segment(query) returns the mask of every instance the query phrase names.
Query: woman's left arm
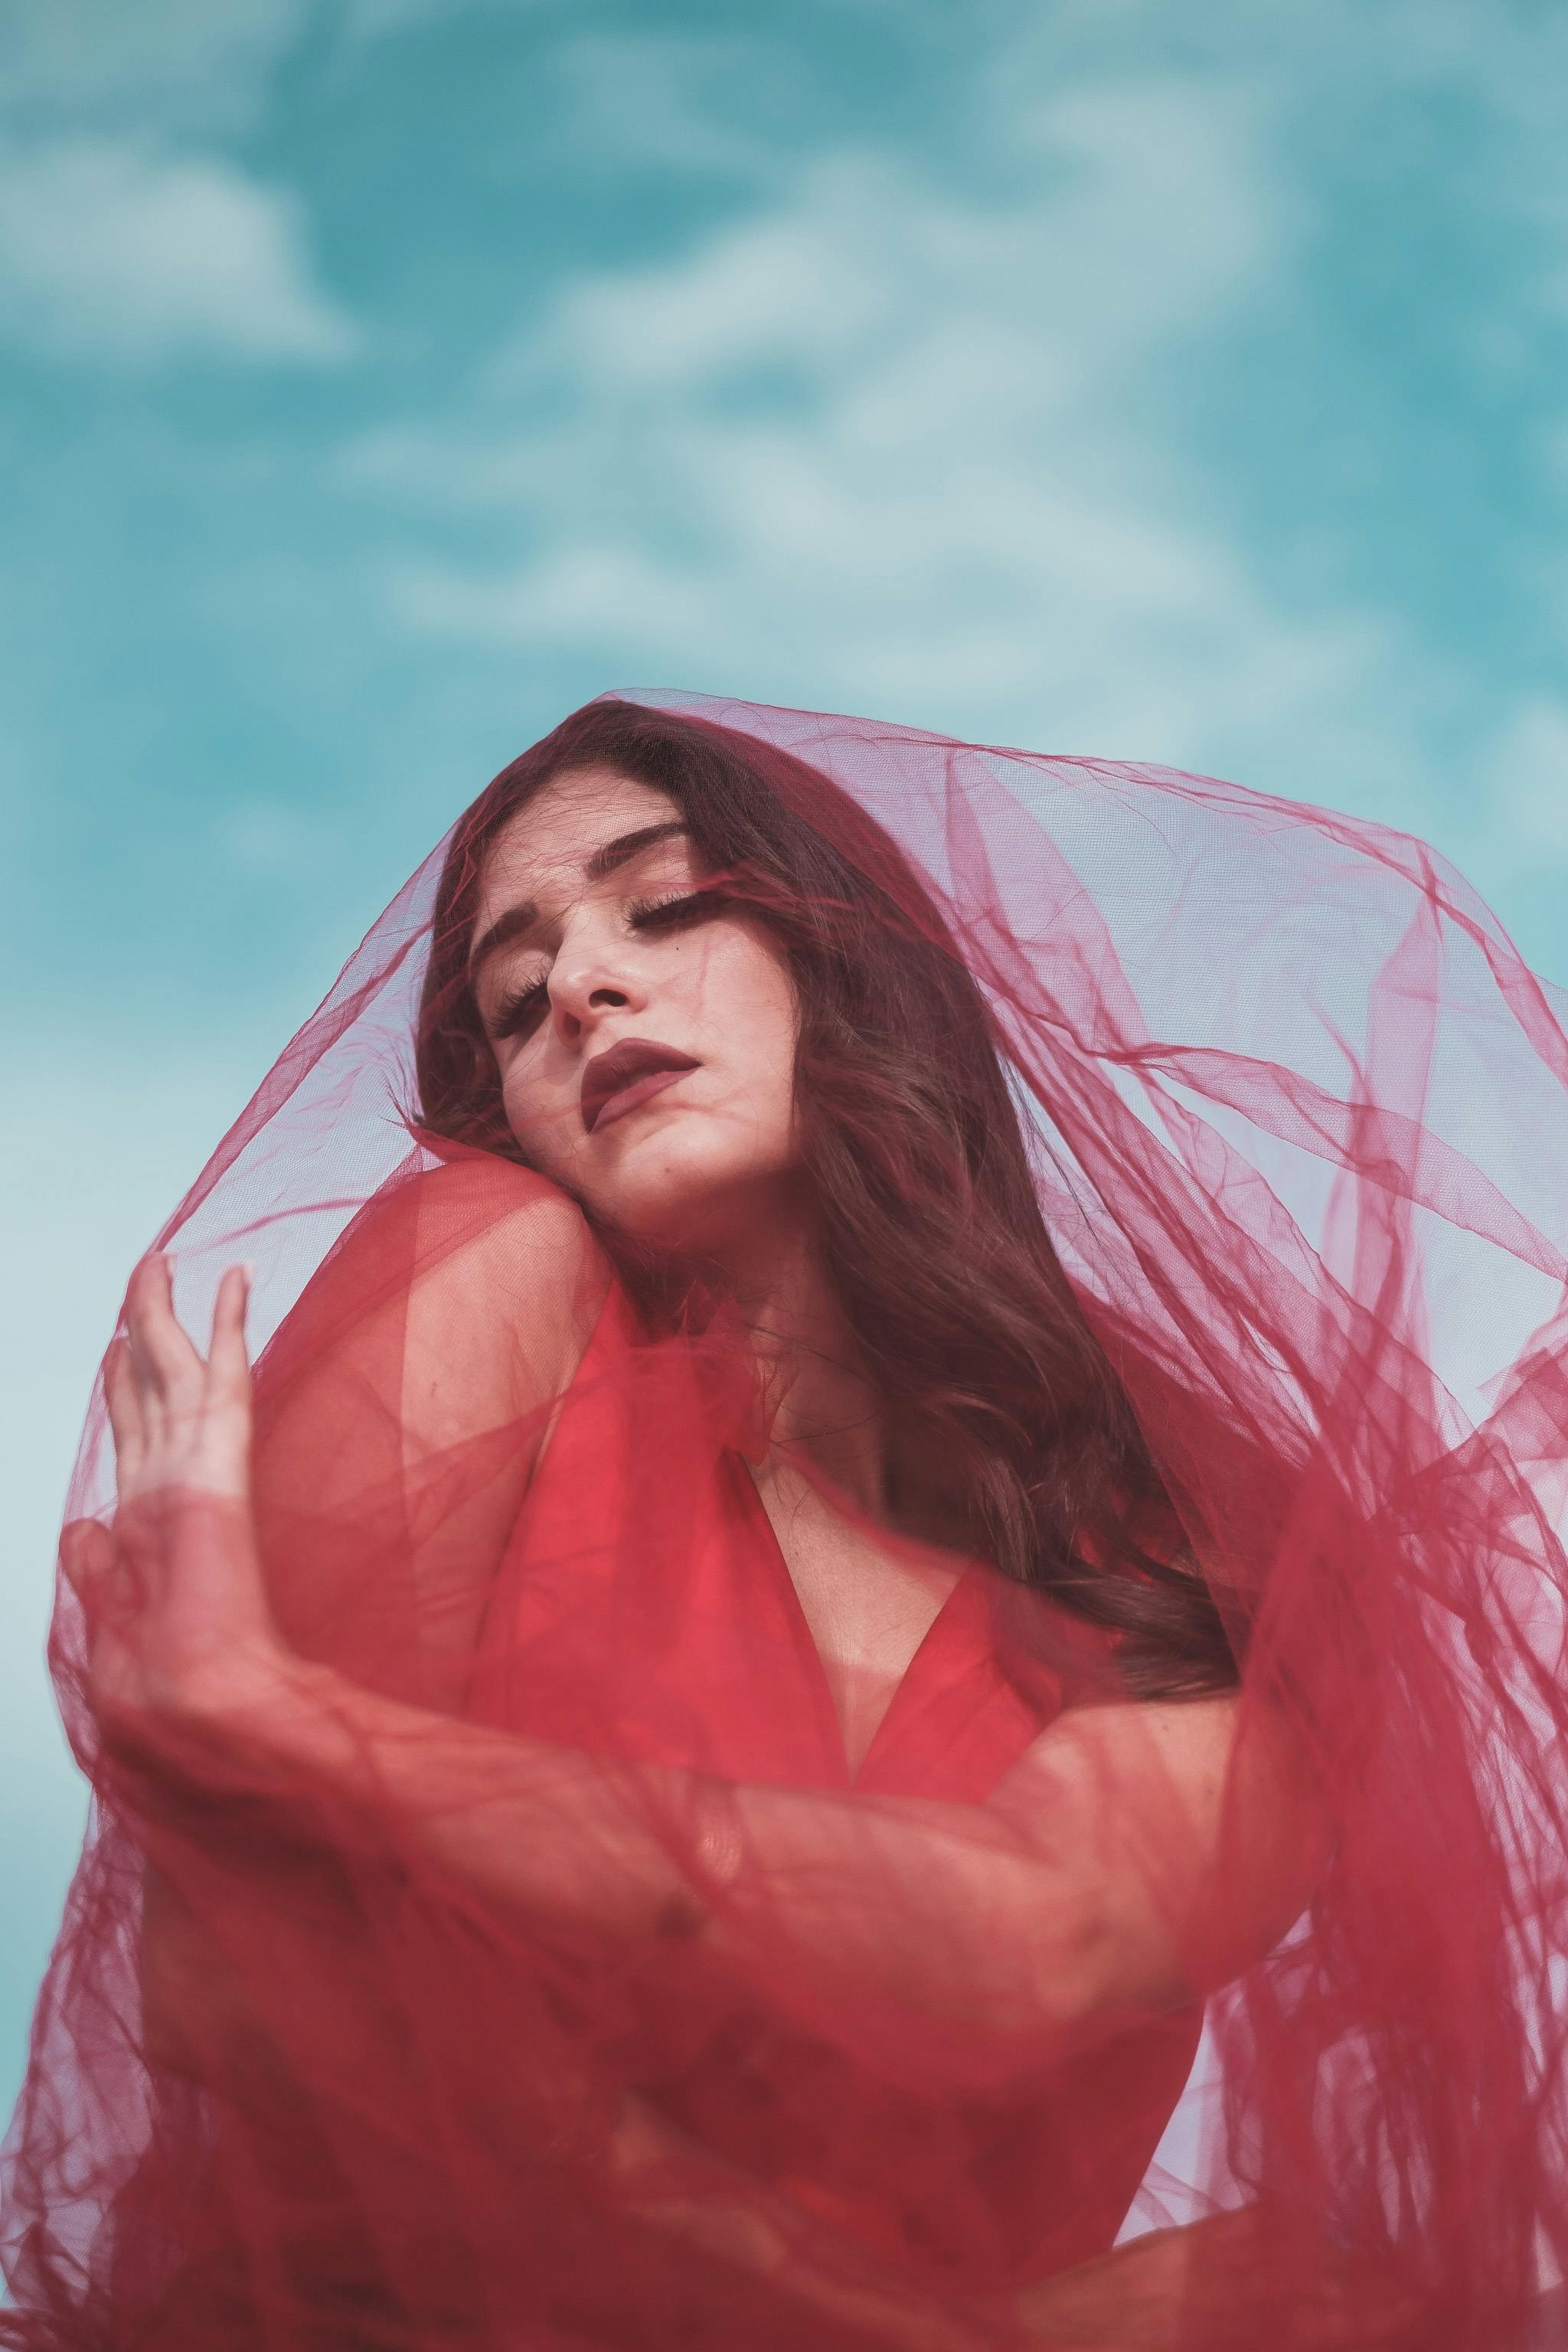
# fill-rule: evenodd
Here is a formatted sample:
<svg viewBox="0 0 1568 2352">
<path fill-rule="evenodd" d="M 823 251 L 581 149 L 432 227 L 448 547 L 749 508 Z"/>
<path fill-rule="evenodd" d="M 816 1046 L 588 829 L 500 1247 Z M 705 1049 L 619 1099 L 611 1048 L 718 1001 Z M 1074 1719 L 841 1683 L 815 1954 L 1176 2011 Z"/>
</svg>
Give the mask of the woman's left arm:
<svg viewBox="0 0 1568 2352">
<path fill-rule="evenodd" d="M 1305 1789 L 1279 1734 L 1230 1699 L 1077 1709 L 1043 1734 L 990 1802 L 978 1805 L 721 1782 L 695 1773 L 634 1766 L 404 1707 L 313 1668 L 288 1675 L 252 1729 L 268 1764 L 374 1822 L 395 1818 L 441 1864 L 495 1903 L 535 1918 L 627 1938 L 685 1932 L 714 1955 L 788 1977 L 794 1960 L 809 1958 L 841 1986 L 978 2031 L 979 2062 L 1056 2061 L 1149 2014 L 1173 2010 L 1224 1983 L 1265 1955 L 1301 1912 L 1321 1855 Z"/>
</svg>

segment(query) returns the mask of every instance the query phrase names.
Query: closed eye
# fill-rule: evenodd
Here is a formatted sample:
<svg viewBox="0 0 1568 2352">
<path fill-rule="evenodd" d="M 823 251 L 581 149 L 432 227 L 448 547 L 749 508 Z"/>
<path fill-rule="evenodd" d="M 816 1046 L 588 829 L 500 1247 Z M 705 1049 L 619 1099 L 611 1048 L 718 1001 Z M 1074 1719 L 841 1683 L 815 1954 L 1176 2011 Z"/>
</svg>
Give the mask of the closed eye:
<svg viewBox="0 0 1568 2352">
<path fill-rule="evenodd" d="M 723 893 L 713 887 L 694 891 L 629 902 L 625 912 L 629 925 L 638 930 L 672 930 L 712 916 L 725 904 Z M 493 1039 L 529 1035 L 543 1014 L 548 998 L 548 978 L 544 975 L 510 992 L 500 1002 L 489 1025 Z"/>
<path fill-rule="evenodd" d="M 526 1034 L 536 1025 L 543 1012 L 548 992 L 546 979 L 541 978 L 510 992 L 500 1001 L 490 1021 L 490 1034 L 494 1039 Z"/>
<path fill-rule="evenodd" d="M 686 923 L 700 920 L 717 913 L 726 902 L 723 892 L 711 887 L 690 892 L 679 893 L 661 898 L 647 898 L 630 902 L 626 909 L 627 919 L 632 927 L 640 930 L 678 929 Z"/>
</svg>

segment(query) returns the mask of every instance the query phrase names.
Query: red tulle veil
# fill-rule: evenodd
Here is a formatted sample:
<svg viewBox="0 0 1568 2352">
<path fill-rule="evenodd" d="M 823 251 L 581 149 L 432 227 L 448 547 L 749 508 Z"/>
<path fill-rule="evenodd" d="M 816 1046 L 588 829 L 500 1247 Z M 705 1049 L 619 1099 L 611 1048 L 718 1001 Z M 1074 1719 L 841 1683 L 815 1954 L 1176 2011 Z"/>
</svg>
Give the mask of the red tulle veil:
<svg viewBox="0 0 1568 2352">
<path fill-rule="evenodd" d="M 1563 1528 L 1568 1422 L 1568 997 L 1533 974 L 1475 891 L 1421 841 L 1367 822 L 1152 766 L 977 747 L 893 725 L 659 692 L 619 698 L 731 730 L 837 786 L 840 854 L 871 882 L 884 840 L 917 876 L 996 1024 L 1047 1231 L 1084 1320 L 1121 1384 L 1194 1564 L 1240 1655 L 1239 1738 L 1289 1739 L 1316 1856 L 1300 1914 L 1232 1967 L 1194 1965 L 1190 2003 L 1126 2013 L 1081 2047 L 1006 1994 L 1014 1913 L 979 1844 L 962 1917 L 897 1859 L 835 1864 L 834 1822 L 980 1822 L 1001 1770 L 1069 1698 L 1118 1705 L 1119 1643 L 982 1561 L 963 1580 L 860 1775 L 847 1772 L 753 1504 L 734 1482 L 757 1406 L 721 1313 L 658 1328 L 621 1293 L 569 1302 L 592 1334 L 570 1390 L 531 1423 L 413 1449 L 400 1401 L 444 1272 L 524 1224 L 560 1296 L 584 1279 L 527 1170 L 424 1124 L 414 1056 L 445 842 L 382 916 L 168 1220 L 181 1315 L 200 1335 L 225 1265 L 253 1262 L 265 1552 L 289 1637 L 370 1689 L 531 1740 L 533 1853 L 556 1836 L 540 1757 L 588 1758 L 616 1773 L 603 1867 L 654 1845 L 693 1906 L 610 1937 L 488 1897 L 389 1785 L 382 1807 L 288 1801 L 237 1769 L 205 1795 L 102 1745 L 85 1698 L 81 1608 L 62 1590 L 50 1649 L 62 1711 L 95 1800 L 5 2152 L 0 2341 L 49 2352 L 575 2351 L 590 2347 L 1372 2346 L 1481 2352 L 1535 2345 L 1568 2255 L 1568 1801 Z M 465 1528 L 546 1435 L 545 1462 L 477 1627 L 456 1604 Z M 841 1913 L 870 1946 L 998 1971 L 990 2009 L 864 1970 L 819 1928 Z M 244 2014 L 172 2045 L 146 1998 L 153 1936 L 183 1950 L 192 2016 L 220 1980 Z M 1257 1866 L 1239 1765 L 1202 1934 L 1219 1953 Z M 1069 1832 L 1112 1874 L 1150 1869 L 1148 1828 L 1087 1784 Z M 91 1402 L 67 1517 L 112 1519 L 115 1474 L 100 1391 Z M 756 1824 L 781 1790 L 805 1808 L 795 1847 Z M 722 1962 L 690 1918 L 723 1918 Z"/>
</svg>

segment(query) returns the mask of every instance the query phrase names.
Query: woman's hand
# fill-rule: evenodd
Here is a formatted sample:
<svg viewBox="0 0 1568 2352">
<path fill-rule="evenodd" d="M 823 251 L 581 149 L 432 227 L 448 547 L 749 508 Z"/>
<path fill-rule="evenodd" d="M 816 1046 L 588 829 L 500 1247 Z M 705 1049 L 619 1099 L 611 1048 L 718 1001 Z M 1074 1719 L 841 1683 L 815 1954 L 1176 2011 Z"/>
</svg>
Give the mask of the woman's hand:
<svg viewBox="0 0 1568 2352">
<path fill-rule="evenodd" d="M 106 1364 L 106 1398 L 116 1453 L 119 1506 L 110 1529 L 90 1519 L 71 1523 L 62 1537 L 62 1566 L 87 1614 L 89 1697 L 106 1739 L 138 1745 L 159 1727 L 217 1730 L 265 1717 L 302 1667 L 280 1639 L 268 1607 L 256 1543 L 250 1496 L 251 1377 L 243 1328 L 250 1278 L 246 1268 L 229 1268 L 217 1289 L 209 1356 L 204 1360 L 174 1314 L 169 1261 L 153 1255 L 136 1267 L 127 1300 L 128 1337 L 114 1342 Z"/>
</svg>

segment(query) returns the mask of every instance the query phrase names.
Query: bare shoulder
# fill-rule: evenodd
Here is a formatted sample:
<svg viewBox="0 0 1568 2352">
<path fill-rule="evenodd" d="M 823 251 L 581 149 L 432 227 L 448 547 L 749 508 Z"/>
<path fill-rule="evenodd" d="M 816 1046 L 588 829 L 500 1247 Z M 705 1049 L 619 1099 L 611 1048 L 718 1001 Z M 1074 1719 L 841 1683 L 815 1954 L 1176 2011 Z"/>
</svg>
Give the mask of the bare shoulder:
<svg viewBox="0 0 1568 2352">
<path fill-rule="evenodd" d="M 595 1313 L 610 1281 L 608 1264 L 577 1202 L 545 1177 L 492 1155 L 471 1153 L 409 1178 L 394 1205 L 413 1252 L 416 1276 L 420 1286 L 457 1286 L 575 1319 L 580 1307 Z"/>
<path fill-rule="evenodd" d="M 1031 1846 L 1097 1883 L 1110 1949 L 1152 1967 L 1147 1982 L 1208 1989 L 1225 1982 L 1271 1947 L 1306 1906 L 1327 1856 L 1318 1797 L 1302 1746 L 1276 1706 L 1249 1692 L 1189 1699 L 1086 1705 L 1070 1708 L 1037 1738 L 995 1790 L 992 1801 Z"/>
<path fill-rule="evenodd" d="M 327 1376 L 370 1381 L 384 1403 L 395 1370 L 403 1412 L 419 1421 L 445 1420 L 461 1399 L 465 1422 L 525 1409 L 552 1394 L 572 1377 L 611 1284 L 609 1265 L 575 1202 L 548 1180 L 494 1155 L 470 1151 L 401 1177 L 384 1188 L 353 1219 L 268 1351 L 263 1385 L 276 1396 Z"/>
<path fill-rule="evenodd" d="M 1047 1791 L 1096 1790 L 1118 1804 L 1130 1793 L 1164 1785 L 1188 1817 L 1212 1821 L 1226 1804 L 1249 1801 L 1290 1813 L 1309 1803 L 1310 1781 L 1301 1748 L 1276 1707 L 1255 1696 L 1227 1691 L 1202 1697 L 1089 1704 L 1069 1707 L 1037 1738 L 997 1788 L 995 1800 L 1005 1811 L 1036 1805 Z"/>
<path fill-rule="evenodd" d="M 1242 1736 L 1241 1706 L 1235 1693 L 1194 1699 L 1128 1701 L 1084 1704 L 1068 1707 L 1037 1738 L 998 1786 L 994 1801 L 1002 1810 L 1015 1811 L 1037 1805 L 1047 1793 L 1096 1788 L 1110 1795 L 1147 1776 L 1176 1778 L 1191 1805 L 1215 1801 L 1221 1792 Z"/>
<path fill-rule="evenodd" d="M 401 1214 L 411 1223 L 405 1405 L 427 1419 L 447 1385 L 443 1375 L 456 1349 L 461 1354 L 466 1383 L 485 1362 L 512 1407 L 531 1405 L 560 1391 L 577 1368 L 611 1283 L 609 1264 L 575 1202 L 544 1177 L 489 1155 L 470 1154 L 413 1178 Z"/>
</svg>

